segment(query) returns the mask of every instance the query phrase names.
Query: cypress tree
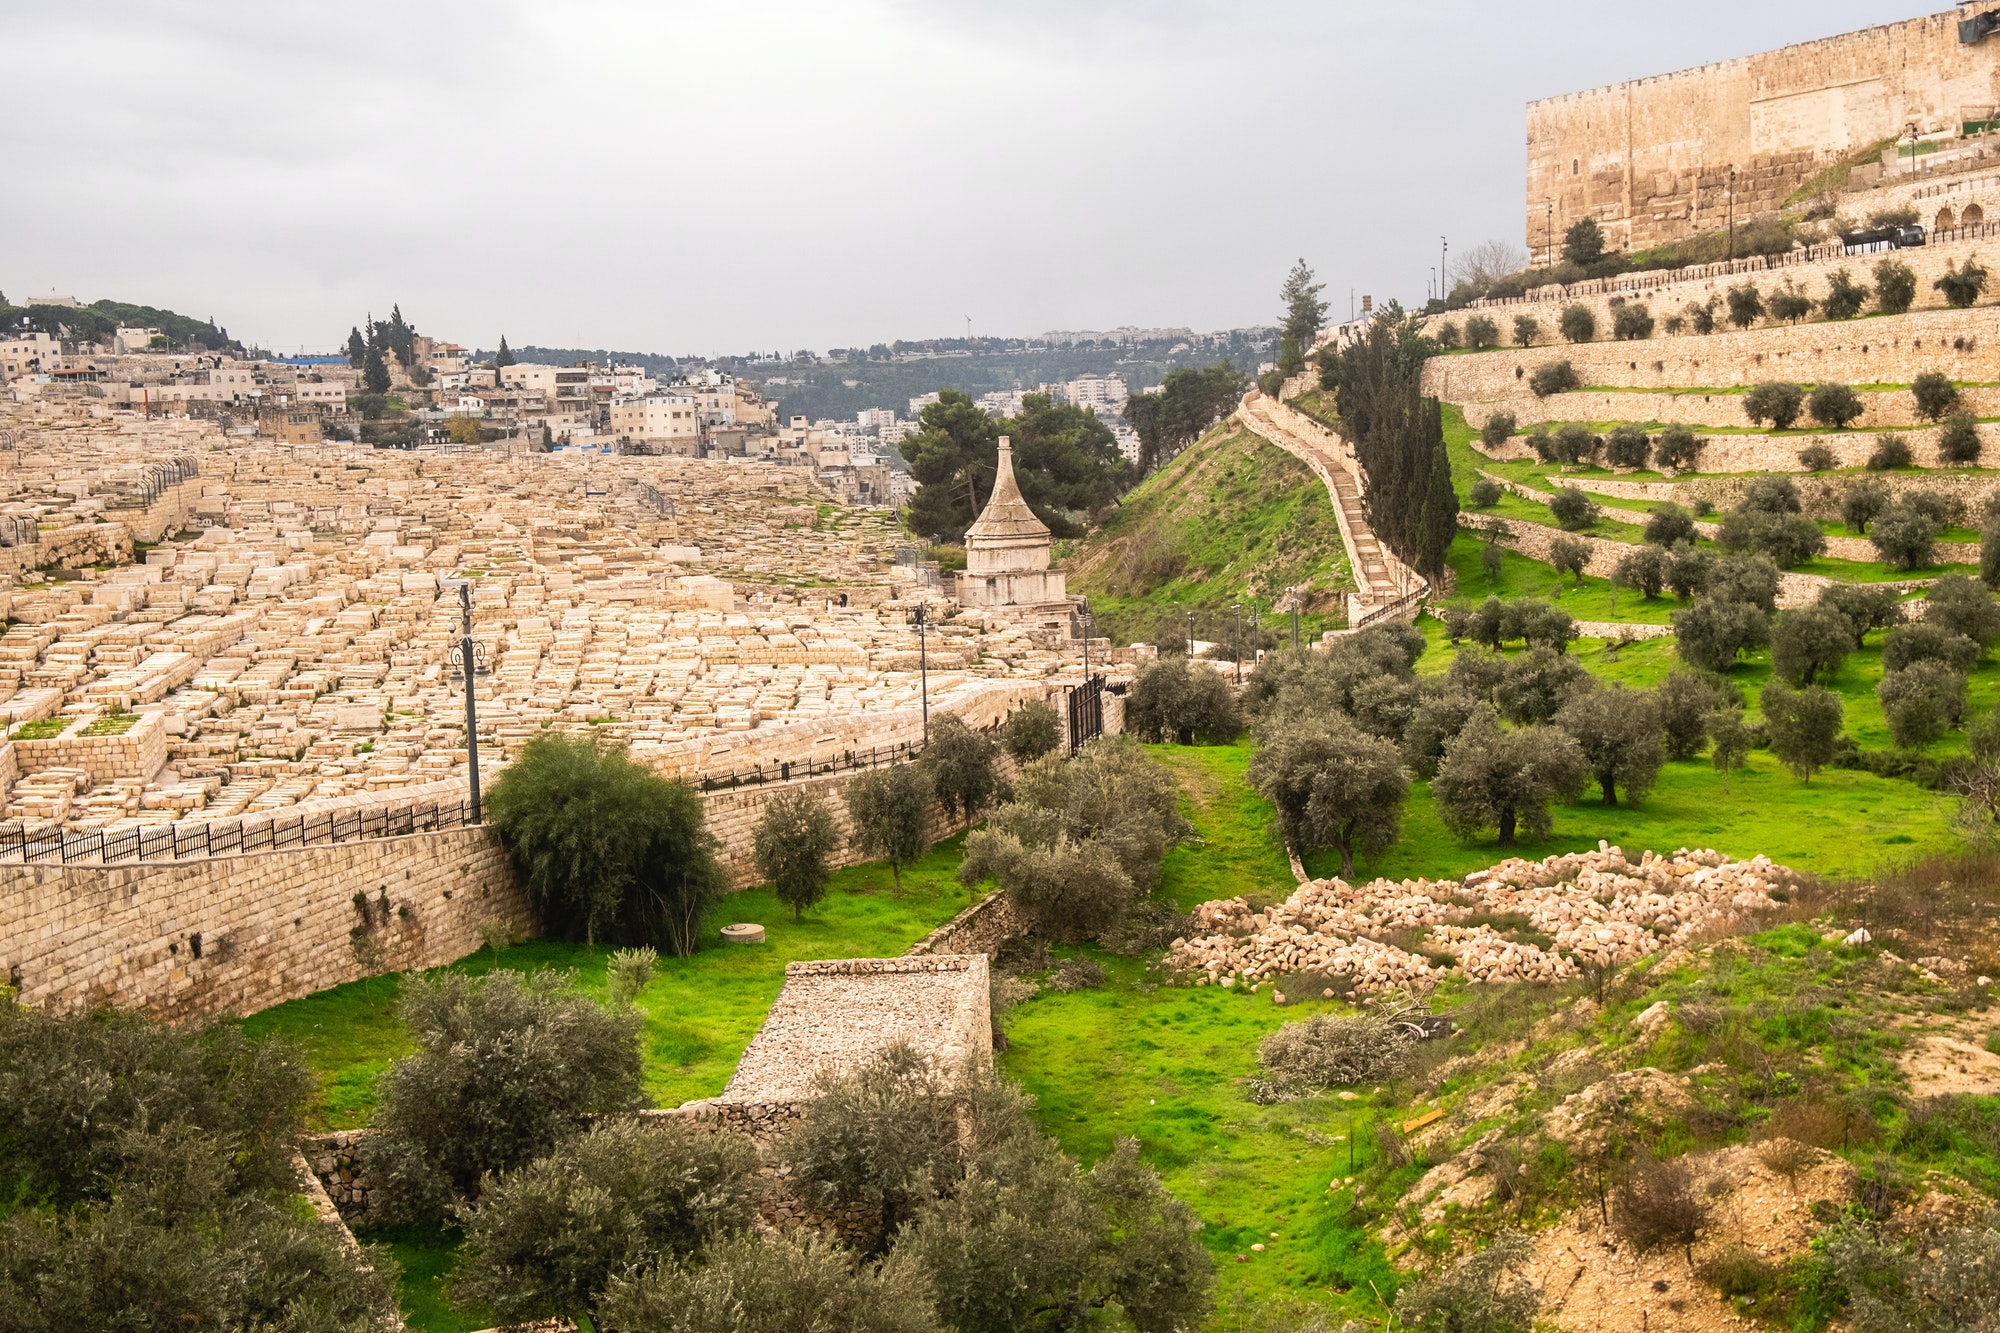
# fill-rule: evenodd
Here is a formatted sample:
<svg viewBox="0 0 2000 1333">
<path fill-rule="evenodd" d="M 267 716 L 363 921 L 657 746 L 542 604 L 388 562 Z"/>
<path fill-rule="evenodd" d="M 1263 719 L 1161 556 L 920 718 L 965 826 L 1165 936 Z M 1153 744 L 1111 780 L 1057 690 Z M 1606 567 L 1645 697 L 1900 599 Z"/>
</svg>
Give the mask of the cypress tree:
<svg viewBox="0 0 2000 1333">
<path fill-rule="evenodd" d="M 516 364 L 516 359 L 509 346 L 503 333 L 495 358 L 495 368 L 502 368 Z"/>
</svg>

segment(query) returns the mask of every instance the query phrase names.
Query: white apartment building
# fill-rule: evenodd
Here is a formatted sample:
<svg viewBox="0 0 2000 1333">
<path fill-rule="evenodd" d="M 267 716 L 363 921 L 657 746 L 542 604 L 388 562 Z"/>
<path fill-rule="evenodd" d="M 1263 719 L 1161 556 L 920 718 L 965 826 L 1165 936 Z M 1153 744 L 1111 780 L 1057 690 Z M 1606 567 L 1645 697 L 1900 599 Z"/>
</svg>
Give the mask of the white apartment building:
<svg viewBox="0 0 2000 1333">
<path fill-rule="evenodd" d="M 58 367 L 60 360 L 60 345 L 50 334 L 39 333 L 18 333 L 0 340 L 0 373 L 8 378 L 39 373 L 47 373 Z"/>
<path fill-rule="evenodd" d="M 702 426 L 702 408 L 693 396 L 679 393 L 665 393 L 610 404 L 609 410 L 611 435 L 660 448 L 667 453 L 694 455 L 699 452 Z"/>
<path fill-rule="evenodd" d="M 939 401 L 939 393 L 934 391 L 929 393 L 909 399 L 909 414 L 912 419 L 920 417 L 923 408 Z"/>
<path fill-rule="evenodd" d="M 893 409 L 879 408 L 868 408 L 857 411 L 857 425 L 864 431 L 878 429 L 895 425 L 898 420 Z"/>
<path fill-rule="evenodd" d="M 148 327 L 120 327 L 115 330 L 112 348 L 116 354 L 123 355 L 146 352 L 154 349 L 154 340 L 162 338 L 161 329 Z"/>
<path fill-rule="evenodd" d="M 1084 375 L 1064 386 L 1067 400 L 1071 405 L 1084 408 L 1105 407 L 1116 413 L 1122 413 L 1129 396 L 1128 387 L 1121 376 Z"/>
</svg>

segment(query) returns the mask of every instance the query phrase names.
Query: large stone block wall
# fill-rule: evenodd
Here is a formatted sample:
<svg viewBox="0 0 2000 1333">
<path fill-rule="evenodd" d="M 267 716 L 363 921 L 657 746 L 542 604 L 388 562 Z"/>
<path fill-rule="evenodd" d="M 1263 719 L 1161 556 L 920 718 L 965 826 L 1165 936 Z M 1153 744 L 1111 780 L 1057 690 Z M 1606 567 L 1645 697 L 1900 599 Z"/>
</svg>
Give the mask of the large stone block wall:
<svg viewBox="0 0 2000 1333">
<path fill-rule="evenodd" d="M 529 929 L 532 910 L 492 829 L 475 828 L 198 861 L 111 866 L 0 866 L 0 963 L 26 1003 L 72 1009 L 106 1002 L 177 1019 L 248 1013 L 374 973 L 447 964 L 480 947 L 479 921 L 498 916 Z"/>
<path fill-rule="evenodd" d="M 1918 373 L 1938 370 L 1958 382 L 2000 382 L 2000 308 L 1917 312 L 1906 316 L 1762 328 L 1626 342 L 1544 346 L 1435 357 L 1424 363 L 1424 392 L 1454 403 L 1484 407 L 1518 401 L 1538 366 L 1567 360 L 1586 386 L 1655 389 L 1744 386 L 1774 380 L 1808 383 L 1835 381 L 1852 384 L 1907 383 Z M 1547 399 L 1552 406 L 1569 394 Z"/>
<path fill-rule="evenodd" d="M 1649 245 L 1723 227 L 1729 214 L 1730 167 L 1738 169 L 1734 189 L 1736 219 L 1773 211 L 1819 169 L 1884 139 L 1896 138 L 1912 119 L 1926 132 L 1956 125 L 1966 108 L 2000 103 L 2000 44 L 1959 45 L 1956 24 L 1977 9 L 1965 7 L 1686 70 L 1529 102 L 1527 109 L 1526 244 L 1539 255 L 1575 220 L 1596 216 L 1619 248 Z"/>
</svg>

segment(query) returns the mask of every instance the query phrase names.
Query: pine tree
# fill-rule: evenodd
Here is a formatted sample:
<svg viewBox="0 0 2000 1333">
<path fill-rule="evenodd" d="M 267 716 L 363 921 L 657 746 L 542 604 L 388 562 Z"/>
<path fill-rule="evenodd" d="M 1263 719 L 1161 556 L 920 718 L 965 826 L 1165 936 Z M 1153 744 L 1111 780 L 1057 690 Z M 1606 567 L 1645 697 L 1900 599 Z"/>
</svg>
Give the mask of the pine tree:
<svg viewBox="0 0 2000 1333">
<path fill-rule="evenodd" d="M 503 368 L 516 364 L 516 359 L 509 346 L 503 333 L 494 361 L 496 368 Z"/>
<path fill-rule="evenodd" d="M 352 327 L 346 345 L 346 354 L 351 367 L 356 370 L 363 369 L 366 359 L 366 344 L 358 327 Z"/>
<path fill-rule="evenodd" d="M 376 394 L 386 394 L 391 386 L 391 379 L 384 355 L 381 337 L 371 337 L 366 344 L 363 371 L 363 383 L 368 392 Z M 383 326 L 377 325 L 378 330 Z"/>
<path fill-rule="evenodd" d="M 1281 289 L 1281 297 L 1286 307 L 1282 331 L 1302 350 L 1309 349 L 1325 318 L 1326 305 L 1319 295 L 1325 284 L 1314 282 L 1315 273 L 1301 258 L 1290 272 Z"/>
</svg>

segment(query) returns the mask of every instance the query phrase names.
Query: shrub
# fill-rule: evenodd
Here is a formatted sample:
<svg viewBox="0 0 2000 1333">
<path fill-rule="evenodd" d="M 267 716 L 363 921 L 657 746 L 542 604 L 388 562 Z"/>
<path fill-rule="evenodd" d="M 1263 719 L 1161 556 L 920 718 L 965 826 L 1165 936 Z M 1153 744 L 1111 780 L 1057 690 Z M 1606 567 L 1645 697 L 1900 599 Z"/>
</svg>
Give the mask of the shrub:
<svg viewBox="0 0 2000 1333">
<path fill-rule="evenodd" d="M 1264 730 L 1248 771 L 1249 783 L 1274 804 L 1287 845 L 1302 853 L 1333 847 L 1341 853 L 1343 876 L 1353 876 L 1356 854 L 1374 856 L 1395 843 L 1401 832 L 1403 809 L 1409 787 L 1397 745 L 1364 732 L 1336 713 L 1311 721 L 1293 715 Z"/>
<path fill-rule="evenodd" d="M 1866 465 L 1869 470 L 1886 471 L 1913 466 L 1913 452 L 1907 440 L 1899 434 L 1890 433 L 1882 436 L 1878 441 Z"/>
<path fill-rule="evenodd" d="M 1832 470 L 1838 466 L 1836 457 L 1831 449 L 1823 444 L 1813 444 L 1800 451 L 1799 459 L 1801 466 L 1810 472 L 1820 472 Z"/>
<path fill-rule="evenodd" d="M 1063 959 L 1059 962 L 1049 983 L 1050 989 L 1058 993 L 1072 993 L 1080 990 L 1100 988 L 1103 984 L 1106 975 L 1102 966 L 1086 957 L 1077 956 Z"/>
<path fill-rule="evenodd" d="M 847 784 L 842 794 L 849 810 L 851 846 L 865 856 L 888 862 L 895 883 L 900 892 L 900 869 L 921 859 L 930 848 L 928 811 L 931 799 L 930 780 L 920 764 L 904 763 L 857 773 Z"/>
<path fill-rule="evenodd" d="M 1780 382 L 1766 382 L 1753 387 L 1744 396 L 1744 408 L 1747 419 L 1756 424 L 1768 423 L 1775 429 L 1782 430 L 1792 427 L 1799 417 L 1805 398 L 1804 391 L 1796 384 Z"/>
<path fill-rule="evenodd" d="M 1746 490 L 1738 509 L 1743 511 L 1779 515 L 1800 513 L 1803 509 L 1796 485 L 1790 477 L 1782 475 L 1765 475 L 1755 478 Z"/>
<path fill-rule="evenodd" d="M 1759 693 L 1771 750 L 1800 780 L 1809 782 L 1813 774 L 1830 763 L 1836 752 L 1844 712 L 1839 694 L 1818 685 L 1797 692 L 1775 678 Z"/>
<path fill-rule="evenodd" d="M 1965 636 L 1984 648 L 2000 637 L 2000 608 L 1990 591 L 1977 580 L 1964 575 L 1947 575 L 1936 580 L 1925 596 L 1924 621 L 1946 632 Z"/>
<path fill-rule="evenodd" d="M 1524 1232 L 1504 1231 L 1492 1243 L 1458 1261 L 1451 1269 L 1409 1284 L 1397 1293 L 1393 1312 L 1400 1326 L 1429 1333 L 1527 1333 L 1541 1306 L 1541 1293 L 1525 1272 L 1534 1255 L 1534 1243 Z"/>
<path fill-rule="evenodd" d="M 1855 647 L 1855 630 L 1851 622 L 1832 606 L 1816 605 L 1786 612 L 1779 616 L 1772 636 L 1772 667 L 1774 675 L 1796 687 L 1819 682 L 1832 683 L 1847 655 Z"/>
<path fill-rule="evenodd" d="M 1898 746 L 1917 749 L 1934 741 L 1959 724 L 1967 704 L 1967 676 L 1935 660 L 1921 660 L 1904 669 L 1884 675 L 1875 690 Z"/>
<path fill-rule="evenodd" d="M 1669 556 L 1666 579 L 1668 588 L 1678 597 L 1685 600 L 1708 590 L 1715 569 L 1715 558 L 1710 552 L 1688 545 L 1672 548 Z"/>
<path fill-rule="evenodd" d="M 1605 258 L 1605 238 L 1598 222 L 1593 218 L 1585 216 L 1567 228 L 1562 254 L 1565 265 L 1588 269 Z"/>
<path fill-rule="evenodd" d="M 1921 418 L 1935 422 L 1940 421 L 1960 406 L 1961 396 L 1957 387 L 1945 373 L 1930 370 L 1915 377 L 1911 389 L 1916 412 Z"/>
<path fill-rule="evenodd" d="M 1747 329 L 1765 314 L 1763 299 L 1757 288 L 1750 282 L 1729 288 L 1726 297 L 1729 321 L 1739 329 Z"/>
<path fill-rule="evenodd" d="M 1542 333 L 1539 321 L 1528 315 L 1517 315 L 1513 322 L 1514 337 L 1516 345 L 1524 348 L 1535 346 L 1540 340 Z"/>
<path fill-rule="evenodd" d="M 1588 307 L 1580 304 L 1572 304 L 1563 310 L 1559 323 L 1560 331 L 1565 340 L 1573 344 L 1581 344 L 1591 342 L 1596 336 L 1596 322 L 1594 314 Z"/>
<path fill-rule="evenodd" d="M 1876 280 L 1878 308 L 1882 313 L 1895 315 L 1907 312 L 1914 302 L 1918 281 L 1914 270 L 1900 261 L 1889 259 L 1878 264 L 1873 272 Z"/>
<path fill-rule="evenodd" d="M 1663 547 L 1670 547 L 1683 542 L 1692 543 L 1698 535 L 1693 518 L 1679 506 L 1668 502 L 1652 507 L 1644 529 L 1644 538 L 1647 543 Z"/>
<path fill-rule="evenodd" d="M 1662 322 L 1662 328 L 1665 334 L 1670 337 L 1681 337 L 1686 331 L 1687 323 L 1685 316 L 1681 314 L 1670 314 Z"/>
<path fill-rule="evenodd" d="M 1569 423 L 1558 428 L 1555 437 L 1555 454 L 1562 462 L 1573 464 L 1586 461 L 1594 456 L 1601 442 L 1587 427 L 1577 423 Z"/>
<path fill-rule="evenodd" d="M 1590 559 L 1591 548 L 1588 542 L 1578 538 L 1565 536 L 1553 539 L 1550 550 L 1551 562 L 1558 573 L 1567 572 L 1572 574 L 1576 584 L 1580 586 L 1584 570 Z"/>
<path fill-rule="evenodd" d="M 1694 464 L 1701 444 L 1689 426 L 1676 424 L 1668 427 L 1659 434 L 1654 445 L 1654 463 L 1662 470 L 1685 471 Z"/>
<path fill-rule="evenodd" d="M 1857 1333 L 1906 1333 L 1910 1330 L 1968 1330 L 1992 1327 L 2000 1318 L 2000 1285 L 1993 1282 L 1993 1273 L 2000 1268 L 2000 1232 L 1991 1224 L 1946 1227 L 1923 1236 L 1914 1247 L 1895 1232 L 1886 1237 L 1866 1221 L 1849 1221 L 1832 1229 L 1822 1242 L 1826 1263 L 1847 1297 L 1845 1315 Z"/>
<path fill-rule="evenodd" d="M 1408 1029 L 1376 1014 L 1348 1016 L 1320 1013 L 1301 1021 L 1288 1022 L 1264 1036 L 1257 1047 L 1262 1086 L 1253 1090 L 1253 1099 L 1267 1103 L 1295 1099 L 1326 1088 L 1388 1082 L 1410 1069 L 1415 1046 Z"/>
<path fill-rule="evenodd" d="M 1972 307 L 1983 292 L 1989 272 L 1977 263 L 1976 258 L 1967 257 L 1960 266 L 1950 267 L 1932 286 L 1941 292 L 1952 307 L 1961 309 Z"/>
<path fill-rule="evenodd" d="M 1642 1251 L 1668 1245 L 1683 1247 L 1692 1266 L 1691 1248 L 1698 1232 L 1706 1225 L 1708 1212 L 1694 1190 L 1691 1172 L 1683 1159 L 1656 1160 L 1629 1174 L 1617 1189 L 1613 1223 L 1621 1236 Z"/>
<path fill-rule="evenodd" d="M 1499 331 L 1495 322 L 1489 317 L 1482 315 L 1474 315 L 1467 320 L 1465 328 L 1465 338 L 1468 346 L 1481 349 L 1497 346 L 1499 342 Z"/>
<path fill-rule="evenodd" d="M 696 1261 L 670 1263 L 614 1278 L 601 1304 L 602 1327 L 662 1333 L 780 1333 L 809 1328 L 839 1329 L 844 1333 L 941 1333 L 931 1300 L 930 1278 L 919 1262 L 894 1255 L 880 1265 L 856 1261 L 852 1253 L 834 1241 L 806 1231 L 781 1231 L 769 1236 L 743 1234 L 716 1242 Z"/>
<path fill-rule="evenodd" d="M 1546 362 L 1534 370 L 1529 377 L 1529 388 L 1537 398 L 1546 398 L 1553 395 L 1571 391 L 1581 387 L 1581 381 L 1569 360 Z"/>
<path fill-rule="evenodd" d="M 687 784 L 666 779 L 593 736 L 573 737 L 549 730 L 534 737 L 493 785 L 486 810 L 527 883 L 546 930 L 553 935 L 653 946 L 685 956 L 725 887 L 700 798 Z"/>
<path fill-rule="evenodd" d="M 696 1254 L 711 1238 L 742 1231 L 754 1224 L 758 1157 L 743 1137 L 699 1131 L 686 1121 L 664 1120 L 647 1123 L 629 1120 L 601 1123 L 531 1163 L 494 1178 L 463 1219 L 465 1242 L 458 1264 L 454 1295 L 489 1306 L 506 1324 L 559 1317 L 602 1319 L 599 1303 L 615 1276 Z"/>
<path fill-rule="evenodd" d="M 527 976 L 502 969 L 477 978 L 451 973 L 406 977 L 398 1017 L 417 1042 L 417 1052 L 394 1063 L 381 1080 L 374 1124 L 381 1132 L 362 1148 L 370 1176 L 385 1201 L 385 1212 L 420 1219 L 442 1219 L 456 1202 L 477 1199 L 484 1175 L 512 1170 L 548 1153 L 558 1140 L 580 1129 L 592 1114 L 633 1109 L 642 1104 L 638 1014 L 632 1010 L 609 1011 L 572 989 L 571 975 L 543 972 Z"/>
<path fill-rule="evenodd" d="M 1920 661 L 1936 660 L 1960 672 L 1970 672 L 1980 656 L 1980 645 L 1969 637 L 1948 630 L 1928 620 L 1896 627 L 1885 636 L 1882 649 L 1882 664 L 1885 672 L 1902 671 Z"/>
<path fill-rule="evenodd" d="M 1528 434 L 1526 442 L 1543 462 L 1556 461 L 1556 451 L 1553 432 L 1548 423 L 1537 424 Z"/>
<path fill-rule="evenodd" d="M 930 722 L 929 734 L 918 761 L 926 773 L 933 796 L 947 813 L 966 819 L 988 806 L 999 791 L 1001 780 L 997 769 L 998 747 L 988 736 L 965 723 L 961 717 L 947 713 Z"/>
<path fill-rule="evenodd" d="M 1600 507 L 1583 491 L 1574 487 L 1559 486 L 1549 504 L 1551 513 L 1565 530 L 1578 531 L 1589 527 L 1595 523 L 1600 513 Z"/>
<path fill-rule="evenodd" d="M 824 899 L 832 877 L 831 855 L 840 847 L 841 836 L 828 807 L 810 787 L 780 793 L 768 800 L 753 834 L 753 855 L 759 873 L 771 883 L 778 902 L 794 909 L 795 921 L 802 920 L 803 911 Z"/>
<path fill-rule="evenodd" d="M 629 1006 L 647 989 L 654 977 L 657 961 L 657 953 L 649 947 L 614 950 L 607 963 L 607 992 L 612 1005 L 622 1008 Z"/>
<path fill-rule="evenodd" d="M 1227 744 L 1242 731 L 1242 719 L 1233 694 L 1219 673 L 1208 667 L 1195 665 L 1180 657 L 1151 662 L 1137 674 L 1126 700 L 1126 727 L 1144 741 L 1189 744 Z"/>
<path fill-rule="evenodd" d="M 1448 321 L 1437 324 L 1432 333 L 1432 337 L 1439 347 L 1447 349 L 1458 348 L 1461 340 L 1460 332 L 1456 324 Z"/>
<path fill-rule="evenodd" d="M 1668 557 L 1660 547 L 1648 545 L 1636 549 L 1619 560 L 1612 577 L 1614 586 L 1638 590 L 1647 601 L 1657 598 L 1665 586 L 1668 570 Z"/>
<path fill-rule="evenodd" d="M 1712 334 L 1716 326 L 1716 300 L 1712 296 L 1708 301 L 1699 303 L 1690 302 L 1686 307 L 1684 313 L 1688 326 L 1694 333 L 1702 335 Z"/>
<path fill-rule="evenodd" d="M 1026 763 L 1054 750 L 1061 744 L 1062 718 L 1055 708 L 1040 700 L 1028 700 L 1013 712 L 1001 729 L 1002 742 L 1008 753 L 1019 763 Z"/>
<path fill-rule="evenodd" d="M 1935 562 L 1936 525 L 1928 515 L 1905 503 L 1897 503 L 1876 518 L 1870 537 L 1882 561 L 1904 571 L 1927 567 Z"/>
<path fill-rule="evenodd" d="M 1725 703 L 1726 692 L 1716 681 L 1700 673 L 1675 668 L 1655 693 L 1661 728 L 1662 744 L 1667 757 L 1674 760 L 1688 760 L 1697 756 L 1707 743 L 1709 716 Z"/>
<path fill-rule="evenodd" d="M 1711 572 L 1709 594 L 1718 600 L 1748 603 L 1767 613 L 1774 611 L 1779 579 L 1777 568 L 1762 557 L 1729 556 L 1717 560 Z"/>
<path fill-rule="evenodd" d="M 1489 508 L 1498 503 L 1505 491 L 1499 483 L 1487 477 L 1480 477 L 1474 481 L 1468 496 L 1470 504 L 1475 508 Z"/>
<path fill-rule="evenodd" d="M 1661 721 L 1652 695 L 1613 684 L 1601 688 L 1575 691 L 1554 717 L 1554 724 L 1576 741 L 1590 771 L 1600 786 L 1604 805 L 1618 805 L 1618 788 L 1623 786 L 1628 800 L 1642 800 L 1653 784 L 1663 760 Z"/>
<path fill-rule="evenodd" d="M 1865 535 L 1869 526 L 1889 505 L 1889 496 L 1882 486 L 1872 481 L 1857 481 L 1847 484 L 1842 493 L 1842 520 L 1849 530 Z"/>
<path fill-rule="evenodd" d="M 1517 827 L 1536 837 L 1546 837 L 1551 826 L 1547 807 L 1551 801 L 1574 801 L 1589 779 L 1583 753 L 1569 736 L 1549 726 L 1530 726 L 1504 731 L 1491 711 L 1482 708 L 1475 711 L 1459 734 L 1447 743 L 1431 788 L 1441 821 L 1456 834 L 1466 838 L 1485 828 L 1498 827 L 1500 847 L 1513 847 Z"/>
<path fill-rule="evenodd" d="M 1866 305 L 1870 292 L 1868 287 L 1854 281 L 1845 269 L 1839 269 L 1828 279 L 1828 293 L 1821 304 L 1828 319 L 1843 320 L 1855 318 Z"/>
<path fill-rule="evenodd" d="M 1626 424 L 1615 427 L 1606 438 L 1606 460 L 1615 468 L 1641 469 L 1645 467 L 1651 450 L 1651 442 L 1646 430 L 1635 425 Z"/>
<path fill-rule="evenodd" d="M 1770 299 L 1770 311 L 1774 320 L 1796 324 L 1809 316 L 1815 304 L 1813 300 L 1796 288 L 1789 278 Z"/>
<path fill-rule="evenodd" d="M 1961 412 L 1948 418 L 1942 424 L 1938 444 L 1940 457 L 1950 464 L 1971 464 L 1979 459 L 1983 447 L 1975 417 Z"/>
<path fill-rule="evenodd" d="M 1516 429 L 1517 419 L 1513 413 L 1502 411 L 1495 411 L 1488 415 L 1481 429 L 1481 441 L 1490 449 L 1497 449 L 1505 445 Z"/>
<path fill-rule="evenodd" d="M 1643 340 L 1651 338 L 1656 324 L 1645 305 L 1634 302 L 1628 302 L 1617 309 L 1614 315 L 1614 337 L 1618 340 Z M 1586 339 L 1576 339 L 1572 341 L 1586 341 Z"/>
<path fill-rule="evenodd" d="M 1863 414 L 1864 407 L 1858 396 L 1850 386 L 1838 383 L 1819 383 L 1807 398 L 1807 410 L 1815 422 L 1832 429 L 1843 429 Z"/>
<path fill-rule="evenodd" d="M 1692 604 L 1673 613 L 1677 653 L 1694 667 L 1713 672 L 1726 672 L 1735 665 L 1740 655 L 1770 642 L 1770 621 L 1756 606 L 1742 602 L 1719 600 L 1711 596 L 1696 599 Z"/>
</svg>

